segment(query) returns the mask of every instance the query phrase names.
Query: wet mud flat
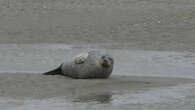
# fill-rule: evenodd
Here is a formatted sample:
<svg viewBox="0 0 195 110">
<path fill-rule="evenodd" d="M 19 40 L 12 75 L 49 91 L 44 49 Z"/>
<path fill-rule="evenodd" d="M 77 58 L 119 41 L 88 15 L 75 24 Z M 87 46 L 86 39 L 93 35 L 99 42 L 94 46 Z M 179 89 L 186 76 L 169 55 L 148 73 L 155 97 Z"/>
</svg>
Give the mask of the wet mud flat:
<svg viewBox="0 0 195 110">
<path fill-rule="evenodd" d="M 162 109 L 169 108 L 173 108 L 175 103 L 179 106 L 184 103 L 189 104 L 192 109 L 194 100 L 189 103 L 189 99 L 192 98 L 193 99 L 194 94 L 192 93 L 195 89 L 194 85 L 195 81 L 194 79 L 178 78 L 163 77 L 141 76 L 125 76 L 113 75 L 108 79 L 73 79 L 62 76 L 46 76 L 39 74 L 19 73 L 15 74 L 11 73 L 2 73 L 0 76 L 0 107 L 4 109 L 13 110 L 31 110 L 35 109 L 42 110 L 50 110 L 54 109 L 61 110 L 73 110 L 77 109 L 81 110 L 102 108 L 100 109 L 118 109 L 122 110 L 131 109 L 140 109 L 140 107 L 147 108 L 152 108 L 158 107 Z"/>
<path fill-rule="evenodd" d="M 9 0 L 2 0 L 0 3 L 0 56 L 0 109 L 13 110 L 78 110 L 95 110 L 99 109 L 106 110 L 165 110 L 195 110 L 195 87 L 194 80 L 186 78 L 195 78 L 194 73 L 194 53 L 187 53 L 195 51 L 195 30 L 195 0 L 98 0 L 84 0 L 80 1 L 70 0 L 19 0 L 15 1 Z M 101 80 L 97 79 L 91 80 L 74 80 L 69 78 L 58 76 L 43 76 L 38 73 L 54 67 L 64 59 L 69 58 L 77 53 L 95 46 L 108 49 L 113 54 L 116 59 L 116 64 L 113 76 L 107 80 Z M 79 48 L 75 50 L 62 45 L 72 45 Z M 53 48 L 52 44 L 60 44 Z M 148 50 L 146 51 L 133 51 L 131 50 Z M 10 73 L 20 72 L 15 75 Z M 83 45 L 84 49 L 79 50 Z M 22 44 L 30 44 L 30 46 L 24 45 Z M 29 73 L 34 71 L 36 74 Z M 176 53 L 179 51 L 185 53 Z M 178 77 L 186 77 L 184 78 L 176 78 Z M 118 76 L 114 74 L 123 75 Z"/>
<path fill-rule="evenodd" d="M 39 74 L 27 74 L 23 73 L 13 74 L 5 73 L 7 74 L 0 74 L 0 96 L 3 97 L 11 98 L 16 99 L 24 99 L 29 98 L 36 99 L 40 99 L 56 97 L 62 97 L 68 96 L 74 98 L 81 98 L 82 101 L 82 96 L 88 96 L 110 94 L 110 95 L 115 94 L 124 94 L 125 92 L 129 93 L 134 92 L 137 90 L 148 90 L 151 88 L 158 88 L 172 86 L 176 86 L 182 84 L 195 83 L 195 80 L 191 79 L 180 78 L 158 77 L 153 77 L 145 76 L 147 77 L 135 76 L 124 76 L 114 75 L 112 76 L 108 79 L 74 79 L 62 76 L 57 75 L 51 76 L 47 76 Z"/>
<path fill-rule="evenodd" d="M 107 110 L 126 110 L 133 109 L 137 110 L 144 109 L 164 110 L 169 109 L 173 110 L 194 109 L 195 97 L 195 81 L 194 70 L 195 54 L 191 52 L 148 51 L 139 51 L 124 49 L 113 49 L 91 48 L 87 48 L 87 50 L 96 50 L 107 51 L 114 56 L 116 62 L 113 73 L 109 79 L 95 79 L 81 80 L 58 76 L 45 76 L 40 74 L 52 69 L 68 59 L 81 52 L 86 51 L 86 48 L 77 48 L 65 45 L 33 44 L 1 44 L 0 47 L 0 93 L 0 107 L 9 110 L 54 110 L 52 109 L 61 110 L 94 110 L 98 109 Z"/>
</svg>

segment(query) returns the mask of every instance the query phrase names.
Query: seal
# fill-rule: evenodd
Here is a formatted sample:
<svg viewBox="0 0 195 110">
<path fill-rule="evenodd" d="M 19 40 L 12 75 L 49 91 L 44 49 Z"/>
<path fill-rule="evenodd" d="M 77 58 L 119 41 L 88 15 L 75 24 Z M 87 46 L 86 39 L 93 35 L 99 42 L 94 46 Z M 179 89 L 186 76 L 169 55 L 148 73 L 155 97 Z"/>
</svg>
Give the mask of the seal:
<svg viewBox="0 0 195 110">
<path fill-rule="evenodd" d="M 82 53 L 73 58 L 71 61 L 62 63 L 59 67 L 53 70 L 49 71 L 45 73 L 42 74 L 46 75 L 62 75 L 77 79 L 83 79 L 100 78 L 108 78 L 111 74 L 113 70 L 114 61 L 113 58 L 109 54 L 98 51 L 88 51 L 90 52 Z"/>
</svg>

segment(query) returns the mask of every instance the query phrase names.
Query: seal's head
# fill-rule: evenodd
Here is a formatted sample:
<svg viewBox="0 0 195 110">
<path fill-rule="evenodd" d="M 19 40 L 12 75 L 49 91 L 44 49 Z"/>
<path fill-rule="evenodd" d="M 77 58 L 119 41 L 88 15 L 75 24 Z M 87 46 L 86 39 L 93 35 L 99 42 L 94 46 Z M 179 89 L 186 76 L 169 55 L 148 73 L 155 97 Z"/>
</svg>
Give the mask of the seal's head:
<svg viewBox="0 0 195 110">
<path fill-rule="evenodd" d="M 114 61 L 112 57 L 108 55 L 102 55 L 99 61 L 100 65 L 104 68 L 111 68 L 109 67 L 113 66 Z"/>
</svg>

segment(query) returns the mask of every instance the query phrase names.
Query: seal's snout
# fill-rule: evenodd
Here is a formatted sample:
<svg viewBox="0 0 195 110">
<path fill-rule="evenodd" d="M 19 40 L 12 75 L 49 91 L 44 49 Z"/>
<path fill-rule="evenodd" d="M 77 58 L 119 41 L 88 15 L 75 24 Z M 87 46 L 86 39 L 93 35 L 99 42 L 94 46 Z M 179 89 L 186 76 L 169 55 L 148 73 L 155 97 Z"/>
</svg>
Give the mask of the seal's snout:
<svg viewBox="0 0 195 110">
<path fill-rule="evenodd" d="M 108 61 L 105 59 L 103 59 L 103 61 L 102 66 L 107 68 L 108 67 L 110 66 Z"/>
<path fill-rule="evenodd" d="M 109 68 L 113 63 L 112 57 L 111 59 L 109 56 L 105 55 L 106 56 L 102 56 L 101 59 L 101 65 L 106 68 Z"/>
</svg>

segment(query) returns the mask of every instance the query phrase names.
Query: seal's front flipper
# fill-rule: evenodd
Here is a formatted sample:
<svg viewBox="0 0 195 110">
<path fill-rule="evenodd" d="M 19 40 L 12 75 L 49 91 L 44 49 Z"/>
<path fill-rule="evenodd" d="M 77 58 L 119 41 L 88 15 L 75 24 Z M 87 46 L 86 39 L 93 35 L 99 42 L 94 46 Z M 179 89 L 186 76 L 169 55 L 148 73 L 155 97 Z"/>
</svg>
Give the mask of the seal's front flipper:
<svg viewBox="0 0 195 110">
<path fill-rule="evenodd" d="M 59 67 L 53 70 L 43 73 L 43 75 L 63 75 L 61 68 L 62 65 L 59 66 Z"/>
</svg>

